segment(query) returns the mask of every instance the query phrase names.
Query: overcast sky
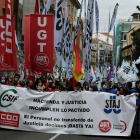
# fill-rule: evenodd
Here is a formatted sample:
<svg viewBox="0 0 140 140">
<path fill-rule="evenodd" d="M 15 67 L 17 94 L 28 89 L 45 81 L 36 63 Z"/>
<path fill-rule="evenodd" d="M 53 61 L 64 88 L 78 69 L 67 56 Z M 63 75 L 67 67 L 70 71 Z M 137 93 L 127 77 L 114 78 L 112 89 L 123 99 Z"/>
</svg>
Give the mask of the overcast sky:
<svg viewBox="0 0 140 140">
<path fill-rule="evenodd" d="M 129 18 L 134 12 L 139 11 L 136 8 L 137 4 L 138 5 L 140 6 L 140 0 L 97 0 L 98 2 L 100 17 L 100 21 L 99 25 L 100 23 L 99 28 L 100 32 L 107 32 L 108 26 L 108 20 L 109 10 L 111 6 L 111 18 L 112 16 L 112 15 L 114 8 L 117 2 L 119 5 L 118 12 L 116 22 L 120 19 L 129 19 Z M 82 14 L 82 17 L 84 17 L 84 14 Z M 81 0 L 78 1 L 81 3 Z M 95 33 L 95 29 L 94 27 L 94 31 Z M 88 0 L 87 1 L 88 3 Z"/>
</svg>

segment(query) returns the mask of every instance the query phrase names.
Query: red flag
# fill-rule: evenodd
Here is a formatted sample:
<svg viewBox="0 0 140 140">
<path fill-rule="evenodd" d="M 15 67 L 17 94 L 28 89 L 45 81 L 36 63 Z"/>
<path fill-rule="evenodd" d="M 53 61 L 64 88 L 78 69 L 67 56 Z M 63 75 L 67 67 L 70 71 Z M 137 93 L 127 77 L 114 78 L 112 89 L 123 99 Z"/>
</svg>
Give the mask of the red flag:
<svg viewBox="0 0 140 140">
<path fill-rule="evenodd" d="M 2 16 L 0 18 L 0 36 L 1 34 L 0 41 L 0 71 L 18 71 L 17 64 L 16 49 L 15 41 L 15 37 L 14 24 L 15 26 L 14 21 L 14 16 L 12 16 L 13 20 L 12 18 L 12 31 L 13 29 L 12 34 L 12 41 L 13 39 L 12 43 L 13 57 L 13 65 L 14 66 L 8 65 L 5 63 L 4 62 L 5 44 L 5 18 L 6 17 Z"/>
<path fill-rule="evenodd" d="M 13 56 L 12 41 L 12 0 L 5 0 L 5 16 L 6 22 L 5 26 L 6 24 L 5 33 L 5 48 L 4 59 L 4 63 L 8 64 L 9 65 L 13 66 Z"/>
<path fill-rule="evenodd" d="M 54 27 L 54 16 L 50 15 L 30 15 L 30 60 L 32 68 L 33 71 L 49 73 L 53 73 L 53 54 L 54 36 L 54 31 L 53 33 Z"/>
<path fill-rule="evenodd" d="M 32 72 L 31 64 L 30 63 L 29 70 L 29 74 L 27 79 L 29 80 L 33 80 L 31 81 L 35 82 L 35 76 Z"/>
<path fill-rule="evenodd" d="M 77 83 L 78 82 L 79 82 L 81 78 L 82 78 L 84 74 L 84 70 L 83 70 L 82 66 L 78 52 L 78 51 L 74 41 L 74 45 L 73 58 L 73 85 L 74 87 Z"/>
<path fill-rule="evenodd" d="M 39 14 L 39 2 L 40 1 L 36 0 L 35 7 L 34 15 L 35 14 Z"/>
</svg>

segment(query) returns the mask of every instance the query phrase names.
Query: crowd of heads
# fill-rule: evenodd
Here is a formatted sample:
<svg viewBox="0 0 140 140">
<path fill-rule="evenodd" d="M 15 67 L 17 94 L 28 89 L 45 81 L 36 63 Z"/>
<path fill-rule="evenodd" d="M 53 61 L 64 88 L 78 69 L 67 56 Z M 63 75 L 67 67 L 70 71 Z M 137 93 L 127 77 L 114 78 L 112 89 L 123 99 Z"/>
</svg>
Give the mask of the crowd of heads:
<svg viewBox="0 0 140 140">
<path fill-rule="evenodd" d="M 101 89 L 98 89 L 97 86 L 96 82 L 89 85 L 87 82 L 82 82 L 84 83 L 79 82 L 74 86 L 73 87 L 72 79 L 69 80 L 65 78 L 62 80 L 53 80 L 51 77 L 47 78 L 46 75 L 42 76 L 43 77 L 36 78 L 36 80 L 35 81 L 31 80 L 22 80 L 20 79 L 20 75 L 16 74 L 15 74 L 13 78 L 10 78 L 8 75 L 7 77 L 3 76 L 0 77 L 0 83 L 4 85 L 16 86 L 17 87 L 26 87 L 27 89 L 31 89 L 36 90 L 40 92 L 46 91 L 50 92 L 55 91 L 82 91 L 105 92 L 111 93 L 119 95 L 129 95 L 133 93 L 140 93 L 140 81 L 137 81 L 135 84 L 135 88 L 132 88 L 132 82 L 128 82 L 124 84 L 120 85 L 117 83 L 112 84 L 112 82 L 110 81 L 108 81 L 104 78 L 101 84 Z"/>
</svg>

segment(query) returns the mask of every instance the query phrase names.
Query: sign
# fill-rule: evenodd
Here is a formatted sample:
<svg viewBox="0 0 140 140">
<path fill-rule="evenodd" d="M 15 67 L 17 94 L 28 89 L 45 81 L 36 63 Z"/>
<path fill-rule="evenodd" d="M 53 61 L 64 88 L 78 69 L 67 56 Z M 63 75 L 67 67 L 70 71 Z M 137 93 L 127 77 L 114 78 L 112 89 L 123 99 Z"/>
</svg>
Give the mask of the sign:
<svg viewBox="0 0 140 140">
<path fill-rule="evenodd" d="M 53 73 L 53 41 L 54 35 L 54 16 L 52 15 L 30 15 L 30 57 L 31 59 L 32 71 L 38 71 L 50 73 Z"/>
<path fill-rule="evenodd" d="M 0 17 L 0 71 L 15 71 L 19 70 L 17 69 L 17 65 L 16 50 L 15 39 L 15 35 L 14 26 L 15 28 L 14 23 L 14 17 L 11 18 L 13 18 L 12 21 L 12 26 L 13 24 L 12 28 L 13 32 L 12 33 L 12 42 L 13 56 L 12 54 L 13 58 L 13 67 L 10 65 L 4 63 L 4 59 L 5 45 L 5 17 Z"/>
<path fill-rule="evenodd" d="M 134 95 L 122 96 L 117 96 L 113 94 L 105 93 L 91 92 L 87 91 L 77 92 L 78 93 L 72 92 L 39 92 L 32 90 L 28 90 L 25 88 L 14 87 L 1 85 L 0 90 L 0 127 L 10 129 L 41 132 L 50 133 L 73 134 L 89 135 L 110 136 L 130 136 L 136 112 L 135 111 L 136 103 L 136 99 Z"/>
</svg>

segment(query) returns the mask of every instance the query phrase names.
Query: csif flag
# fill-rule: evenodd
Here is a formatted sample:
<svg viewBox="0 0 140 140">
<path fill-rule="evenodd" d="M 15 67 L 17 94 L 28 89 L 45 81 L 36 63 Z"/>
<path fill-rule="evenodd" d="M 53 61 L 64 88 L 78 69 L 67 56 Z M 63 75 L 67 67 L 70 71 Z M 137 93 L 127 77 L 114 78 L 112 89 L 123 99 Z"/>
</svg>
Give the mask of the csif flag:
<svg viewBox="0 0 140 140">
<path fill-rule="evenodd" d="M 13 56 L 12 41 L 13 41 L 12 38 L 12 0 L 5 0 L 5 17 L 6 21 L 4 22 L 6 22 L 5 26 L 6 24 L 5 31 L 5 46 L 4 59 L 4 63 L 8 65 L 13 66 Z"/>
<path fill-rule="evenodd" d="M 84 75 L 84 71 L 82 67 L 82 66 L 78 52 L 77 48 L 75 44 L 75 43 L 74 41 L 74 45 L 73 58 L 73 85 L 74 87 L 77 83 L 78 82 L 79 82 Z"/>
</svg>

